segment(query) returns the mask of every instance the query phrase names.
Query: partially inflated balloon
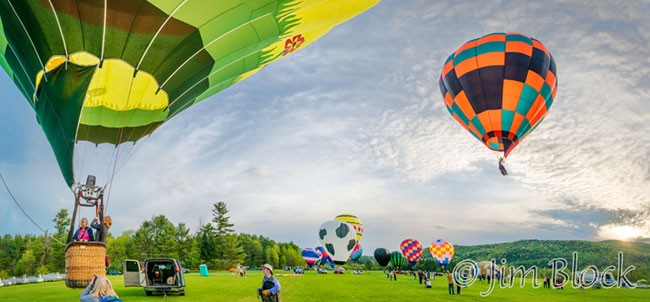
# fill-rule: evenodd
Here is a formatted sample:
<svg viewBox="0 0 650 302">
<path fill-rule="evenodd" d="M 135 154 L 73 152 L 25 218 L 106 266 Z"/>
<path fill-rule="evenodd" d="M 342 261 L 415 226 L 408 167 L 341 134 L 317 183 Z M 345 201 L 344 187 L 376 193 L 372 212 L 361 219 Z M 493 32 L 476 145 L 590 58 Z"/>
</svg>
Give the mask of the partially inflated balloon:
<svg viewBox="0 0 650 302">
<path fill-rule="evenodd" d="M 356 235 L 353 228 L 350 224 L 336 220 L 324 222 L 319 229 L 319 236 L 321 243 L 325 248 L 336 265 L 337 264 L 345 264 L 357 243 L 355 239 Z"/>
<path fill-rule="evenodd" d="M 316 247 L 316 250 L 321 253 L 321 257 L 319 261 L 318 260 L 317 265 L 329 265 L 332 267 L 334 267 L 334 263 L 330 257 L 329 254 L 325 248 L 321 246 L 317 246 L 319 247 Z"/>
<path fill-rule="evenodd" d="M 336 216 L 335 220 L 339 220 L 345 222 L 346 222 L 352 225 L 354 229 L 356 234 L 356 239 L 358 243 L 361 239 L 364 231 L 362 222 L 361 221 L 357 216 L 349 214 L 343 214 L 341 215 Z"/>
<path fill-rule="evenodd" d="M 394 268 L 398 270 L 400 270 L 407 262 L 406 258 L 403 257 L 402 253 L 398 251 L 395 251 L 390 254 L 390 261 Z"/>
<path fill-rule="evenodd" d="M 357 243 L 354 248 L 350 256 L 350 260 L 354 261 L 358 261 L 361 257 L 363 253 L 363 249 L 360 243 Z"/>
<path fill-rule="evenodd" d="M 479 274 L 484 275 L 492 275 L 500 272 L 501 271 L 498 265 L 494 264 L 490 261 L 483 261 L 477 264 L 478 266 Z"/>
<path fill-rule="evenodd" d="M 452 244 L 447 241 L 442 239 L 439 239 L 434 242 L 432 242 L 430 246 L 430 250 L 432 257 L 436 260 L 438 264 L 442 266 L 446 266 L 450 263 L 453 258 L 454 254 L 454 248 Z"/>
<path fill-rule="evenodd" d="M 301 254 L 302 254 L 303 259 L 310 269 L 315 263 L 319 261 L 322 255 L 320 251 L 315 250 L 311 248 L 306 248 L 304 249 L 303 249 Z"/>
<path fill-rule="evenodd" d="M 390 254 L 388 250 L 384 248 L 377 248 L 374 252 L 374 257 L 377 262 L 380 266 L 385 267 L 390 261 Z"/>
<path fill-rule="evenodd" d="M 13 0 L 0 0 L 0 64 L 34 109 L 37 118 L 53 150 L 64 178 L 69 186 L 74 183 L 73 158 L 77 141 L 85 141 L 95 144 L 109 143 L 115 145 L 135 141 L 150 134 L 169 119 L 204 99 L 254 74 L 270 63 L 301 49 L 319 39 L 335 26 L 356 16 L 376 4 L 379 0 L 344 1 L 340 0 L 205 0 L 201 1 L 161 0 Z"/>
<path fill-rule="evenodd" d="M 517 33 L 493 33 L 467 42 L 447 58 L 439 81 L 439 85 L 448 111 L 458 123 L 490 149 L 504 152 L 504 158 L 532 131 L 536 128 L 546 115 L 552 104 L 557 91 L 557 73 L 554 59 L 544 45 L 536 39 Z"/>
<path fill-rule="evenodd" d="M 400 249 L 405 257 L 411 265 L 415 265 L 420 258 L 423 250 L 421 243 L 417 240 L 408 238 L 404 240 L 400 245 Z"/>
</svg>

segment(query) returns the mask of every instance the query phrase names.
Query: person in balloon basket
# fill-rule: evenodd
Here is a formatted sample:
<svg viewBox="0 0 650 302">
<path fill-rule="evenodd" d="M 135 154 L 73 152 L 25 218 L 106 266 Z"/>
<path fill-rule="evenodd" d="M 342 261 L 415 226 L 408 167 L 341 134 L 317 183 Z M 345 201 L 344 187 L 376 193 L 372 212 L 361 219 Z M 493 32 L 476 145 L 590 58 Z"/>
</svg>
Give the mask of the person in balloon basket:
<svg viewBox="0 0 650 302">
<path fill-rule="evenodd" d="M 87 218 L 84 216 L 81 220 L 79 227 L 75 232 L 72 238 L 73 241 L 94 241 L 94 237 L 92 229 L 89 227 Z"/>
<path fill-rule="evenodd" d="M 500 157 L 499 160 L 499 167 L 500 173 L 504 176 L 508 175 L 508 173 L 505 167 L 504 162 L 505 161 L 503 157 Z"/>
<path fill-rule="evenodd" d="M 80 296 L 80 302 L 116 302 L 121 301 L 118 296 L 115 292 L 109 279 L 104 277 L 93 276 L 91 281 L 89 285 L 84 289 Z"/>
<path fill-rule="evenodd" d="M 446 271 L 447 275 L 448 285 L 448 290 L 450 295 L 453 295 L 454 293 L 454 278 L 452 274 L 448 271 Z"/>
<path fill-rule="evenodd" d="M 107 215 L 103 217 L 103 221 L 99 221 L 98 217 L 95 217 L 91 226 L 93 229 L 97 230 L 97 241 L 100 242 L 105 242 L 108 231 L 108 230 L 112 225 L 112 218 Z"/>
<path fill-rule="evenodd" d="M 263 264 L 262 269 L 264 274 L 262 286 L 256 290 L 263 302 L 280 302 L 280 283 L 273 275 L 273 267 L 269 264 Z"/>
</svg>

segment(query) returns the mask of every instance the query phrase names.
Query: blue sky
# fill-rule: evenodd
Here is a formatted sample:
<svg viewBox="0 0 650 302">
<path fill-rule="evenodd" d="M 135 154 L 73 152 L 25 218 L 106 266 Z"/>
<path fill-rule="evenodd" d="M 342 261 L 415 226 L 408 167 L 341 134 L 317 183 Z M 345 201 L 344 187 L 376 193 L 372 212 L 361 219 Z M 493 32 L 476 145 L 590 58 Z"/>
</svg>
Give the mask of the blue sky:
<svg viewBox="0 0 650 302">
<path fill-rule="evenodd" d="M 184 222 L 195 231 L 201 222 L 209 221 L 212 202 L 226 201 L 236 230 L 311 247 L 318 245 L 318 226 L 342 213 L 356 214 L 364 223 L 365 231 L 361 243 L 368 254 L 378 247 L 396 249 L 404 238 L 415 238 L 426 244 L 440 238 L 462 245 L 501 242 L 530 238 L 596 240 L 611 239 L 650 240 L 650 111 L 650 4 L 646 1 L 607 2 L 591 1 L 412 1 L 384 0 L 369 11 L 338 27 L 316 43 L 268 67 L 252 77 L 196 105 L 162 126 L 153 135 L 126 149 L 134 151 L 115 176 L 107 208 L 114 221 L 113 234 L 138 227 L 142 221 L 162 213 L 175 223 Z M 515 149 L 508 159 L 509 177 L 501 177 L 496 166 L 496 156 L 451 119 L 443 104 L 437 82 L 445 58 L 467 40 L 499 31 L 517 31 L 541 40 L 553 55 L 557 64 L 559 87 L 555 102 L 543 123 Z M 58 209 L 71 208 L 73 200 L 32 110 L 5 74 L 0 73 L 0 171 L 24 209 L 44 227 L 53 230 L 51 221 Z M 2 188 L 0 195 L 0 233 L 38 233 Z M 110 173 L 98 173 L 99 182 L 106 183 Z"/>
</svg>

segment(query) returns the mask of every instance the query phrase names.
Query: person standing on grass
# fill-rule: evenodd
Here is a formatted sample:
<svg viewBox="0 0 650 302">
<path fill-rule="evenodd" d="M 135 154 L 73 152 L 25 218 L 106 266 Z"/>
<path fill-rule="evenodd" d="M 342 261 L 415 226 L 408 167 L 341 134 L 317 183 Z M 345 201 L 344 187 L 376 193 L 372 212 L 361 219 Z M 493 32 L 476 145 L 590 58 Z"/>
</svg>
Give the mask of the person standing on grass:
<svg viewBox="0 0 650 302">
<path fill-rule="evenodd" d="M 449 271 L 447 271 L 448 289 L 450 295 L 454 295 L 454 279 L 452 275 Z"/>
<path fill-rule="evenodd" d="M 280 297 L 279 295 L 281 286 L 279 281 L 273 276 L 273 267 L 269 264 L 263 264 L 262 268 L 264 275 L 263 280 L 262 287 L 258 288 L 257 291 L 263 302 L 280 302 Z"/>
</svg>

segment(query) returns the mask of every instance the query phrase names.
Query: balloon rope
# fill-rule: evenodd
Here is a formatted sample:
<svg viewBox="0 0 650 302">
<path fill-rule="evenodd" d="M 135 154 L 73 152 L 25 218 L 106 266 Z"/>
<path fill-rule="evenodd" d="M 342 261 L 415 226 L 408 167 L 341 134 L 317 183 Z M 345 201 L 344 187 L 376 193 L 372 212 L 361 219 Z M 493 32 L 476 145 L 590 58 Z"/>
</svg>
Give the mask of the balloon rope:
<svg viewBox="0 0 650 302">
<path fill-rule="evenodd" d="M 23 208 L 15 197 L 7 184 L 4 179 L 1 173 L 0 174 L 0 179 L 2 182 L 5 188 L 14 202 L 25 216 L 39 229 L 44 233 L 47 234 L 47 231 L 45 230 L 37 223 L 32 218 Z M 66 245 L 65 244 L 54 237 L 50 237 L 60 243 L 64 245 Z"/>
<path fill-rule="evenodd" d="M 118 142 L 116 146 L 116 150 L 110 180 L 108 185 L 110 186 L 104 203 L 104 216 L 108 211 L 108 203 L 110 199 L 110 194 L 112 190 L 113 182 L 116 171 L 119 154 L 120 148 L 123 138 L 125 126 L 126 122 L 127 110 L 124 110 L 123 118 L 122 122 L 122 126 L 120 130 L 120 134 Z M 130 97 L 132 90 L 133 84 L 136 74 L 134 74 L 132 78 L 127 96 L 125 108 L 126 106 L 128 109 L 128 105 Z"/>
</svg>

